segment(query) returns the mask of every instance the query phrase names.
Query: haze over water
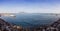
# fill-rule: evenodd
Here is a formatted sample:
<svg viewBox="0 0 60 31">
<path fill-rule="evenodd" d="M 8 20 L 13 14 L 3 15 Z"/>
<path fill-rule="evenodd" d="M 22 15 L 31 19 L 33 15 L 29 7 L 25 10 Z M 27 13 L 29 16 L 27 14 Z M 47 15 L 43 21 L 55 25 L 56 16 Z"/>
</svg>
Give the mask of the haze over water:
<svg viewBox="0 0 60 31">
<path fill-rule="evenodd" d="M 31 27 L 35 25 L 39 25 L 39 26 L 43 24 L 50 24 L 58 20 L 59 19 L 58 16 L 49 14 L 47 13 L 27 13 L 21 14 L 19 13 L 14 15 L 16 15 L 16 18 L 10 17 L 5 16 L 7 17 L 3 16 L 2 17 L 3 19 L 8 22 L 11 23 L 25 27 L 31 26 Z"/>
</svg>

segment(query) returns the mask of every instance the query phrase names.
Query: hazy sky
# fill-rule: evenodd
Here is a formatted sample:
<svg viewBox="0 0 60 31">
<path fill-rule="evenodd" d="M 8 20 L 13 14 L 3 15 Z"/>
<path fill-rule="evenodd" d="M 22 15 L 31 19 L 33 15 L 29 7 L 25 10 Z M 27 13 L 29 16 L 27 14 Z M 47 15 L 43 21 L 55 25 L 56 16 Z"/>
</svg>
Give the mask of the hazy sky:
<svg viewBox="0 0 60 31">
<path fill-rule="evenodd" d="M 4 12 L 17 13 L 21 12 L 34 13 L 60 13 L 60 0 L 0 0 L 0 12 Z"/>
</svg>

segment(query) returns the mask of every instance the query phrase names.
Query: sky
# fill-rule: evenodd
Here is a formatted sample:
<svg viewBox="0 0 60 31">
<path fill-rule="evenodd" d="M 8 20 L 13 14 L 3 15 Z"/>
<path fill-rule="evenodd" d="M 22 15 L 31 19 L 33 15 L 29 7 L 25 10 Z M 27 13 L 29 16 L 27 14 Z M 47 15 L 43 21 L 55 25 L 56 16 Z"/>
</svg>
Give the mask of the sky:
<svg viewBox="0 0 60 31">
<path fill-rule="evenodd" d="M 30 13 L 60 13 L 60 0 L 0 0 L 0 13 L 17 13 L 21 12 Z"/>
</svg>

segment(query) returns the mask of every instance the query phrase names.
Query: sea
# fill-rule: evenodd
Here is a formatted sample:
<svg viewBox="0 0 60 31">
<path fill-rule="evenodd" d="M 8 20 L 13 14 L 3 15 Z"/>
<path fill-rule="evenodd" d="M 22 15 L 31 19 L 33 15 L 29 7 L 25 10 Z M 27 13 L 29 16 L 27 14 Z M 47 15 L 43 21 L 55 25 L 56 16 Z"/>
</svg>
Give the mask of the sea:
<svg viewBox="0 0 60 31">
<path fill-rule="evenodd" d="M 39 25 L 37 26 L 39 26 L 43 24 L 45 25 L 46 24 L 51 24 L 59 19 L 59 16 L 55 14 L 47 13 L 15 13 L 16 17 L 4 16 L 0 17 L 3 19 L 7 22 L 8 22 L 12 24 L 18 25 L 24 27 L 31 27 Z"/>
</svg>

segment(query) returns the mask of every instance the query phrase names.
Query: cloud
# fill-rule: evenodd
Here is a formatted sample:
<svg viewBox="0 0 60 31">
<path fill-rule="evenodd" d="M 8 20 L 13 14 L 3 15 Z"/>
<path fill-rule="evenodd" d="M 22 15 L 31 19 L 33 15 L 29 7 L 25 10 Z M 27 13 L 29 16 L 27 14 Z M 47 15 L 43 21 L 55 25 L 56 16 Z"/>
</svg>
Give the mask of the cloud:
<svg viewBox="0 0 60 31">
<path fill-rule="evenodd" d="M 34 0 L 33 1 L 32 0 L 30 0 L 30 2 L 29 1 L 26 1 L 24 2 L 23 0 L 22 2 L 19 2 L 18 1 L 16 2 L 16 1 L 13 2 L 13 1 L 6 2 L 6 1 L 2 3 L 0 3 L 2 5 L 0 5 L 0 12 L 6 12 L 9 13 L 10 12 L 11 13 L 27 12 L 27 13 L 60 13 L 60 9 L 59 8 L 60 8 L 60 5 L 58 1 L 52 1 L 52 0 L 51 1 L 43 1 L 43 2 L 38 2 L 37 0 L 34 2 Z M 31 2 L 32 1 L 32 2 Z M 36 1 L 37 1 L 37 2 Z M 52 2 L 51 1 L 52 1 Z"/>
</svg>

